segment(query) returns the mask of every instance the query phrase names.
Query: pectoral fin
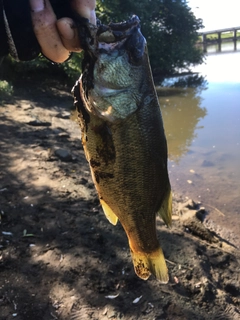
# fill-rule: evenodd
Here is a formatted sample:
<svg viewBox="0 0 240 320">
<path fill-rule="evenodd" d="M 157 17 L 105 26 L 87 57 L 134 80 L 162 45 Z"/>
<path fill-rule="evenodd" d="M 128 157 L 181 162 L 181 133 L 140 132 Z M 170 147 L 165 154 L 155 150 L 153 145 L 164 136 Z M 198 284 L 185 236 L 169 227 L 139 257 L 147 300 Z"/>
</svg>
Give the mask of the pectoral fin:
<svg viewBox="0 0 240 320">
<path fill-rule="evenodd" d="M 172 222 L 172 194 L 170 186 L 169 187 L 169 188 L 165 194 L 161 207 L 158 212 L 158 213 L 161 217 L 167 226 L 170 227 Z"/>
<path fill-rule="evenodd" d="M 105 215 L 111 224 L 116 225 L 118 220 L 118 218 L 114 213 L 112 210 L 106 203 L 103 199 L 100 199 L 100 202 L 102 206 L 103 210 L 105 214 Z"/>
</svg>

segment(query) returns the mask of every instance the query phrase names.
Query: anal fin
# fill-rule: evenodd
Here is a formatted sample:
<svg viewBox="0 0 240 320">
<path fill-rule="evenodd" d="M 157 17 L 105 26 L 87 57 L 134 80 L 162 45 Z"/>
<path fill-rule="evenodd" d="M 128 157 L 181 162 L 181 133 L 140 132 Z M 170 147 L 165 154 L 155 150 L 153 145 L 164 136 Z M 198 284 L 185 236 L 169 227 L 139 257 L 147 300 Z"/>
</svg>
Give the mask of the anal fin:
<svg viewBox="0 0 240 320">
<path fill-rule="evenodd" d="M 118 218 L 112 210 L 106 203 L 103 199 L 100 199 L 100 202 L 101 204 L 106 217 L 109 221 L 111 223 L 114 225 L 116 225 L 118 220 Z"/>
<path fill-rule="evenodd" d="M 170 186 L 169 187 L 165 194 L 164 198 L 162 202 L 162 204 L 158 212 L 158 213 L 161 217 L 167 226 L 170 227 L 172 222 L 172 194 Z"/>
</svg>

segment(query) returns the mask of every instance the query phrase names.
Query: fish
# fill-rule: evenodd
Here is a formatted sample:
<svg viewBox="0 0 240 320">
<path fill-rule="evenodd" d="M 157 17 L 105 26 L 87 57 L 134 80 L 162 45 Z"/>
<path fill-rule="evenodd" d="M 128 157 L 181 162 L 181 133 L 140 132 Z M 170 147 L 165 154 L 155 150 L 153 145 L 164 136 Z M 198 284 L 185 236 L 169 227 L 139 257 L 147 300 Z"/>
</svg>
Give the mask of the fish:
<svg viewBox="0 0 240 320">
<path fill-rule="evenodd" d="M 157 236 L 156 223 L 156 214 L 160 215 L 167 226 L 171 226 L 172 206 L 172 197 L 167 165 L 167 145 L 160 108 L 154 85 L 148 54 L 146 40 L 140 30 L 140 20 L 136 15 L 124 22 L 95 26 L 86 22 L 79 33 L 83 35 L 81 42 L 85 51 L 82 66 L 82 75 L 75 85 L 73 90 L 81 131 L 81 139 L 86 158 L 89 164 L 92 177 L 102 208 L 107 218 L 115 226 L 119 220 L 124 229 L 128 239 L 132 259 L 136 275 L 146 281 L 152 273 L 161 283 L 167 283 L 169 279 L 168 270 L 162 249 Z"/>
</svg>

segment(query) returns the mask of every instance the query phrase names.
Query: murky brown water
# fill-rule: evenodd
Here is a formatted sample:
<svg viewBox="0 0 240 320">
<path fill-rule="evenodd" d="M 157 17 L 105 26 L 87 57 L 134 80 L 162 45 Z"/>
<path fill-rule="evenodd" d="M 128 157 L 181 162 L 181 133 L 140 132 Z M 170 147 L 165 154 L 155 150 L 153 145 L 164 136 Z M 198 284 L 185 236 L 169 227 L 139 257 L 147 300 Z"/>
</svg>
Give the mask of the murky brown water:
<svg viewBox="0 0 240 320">
<path fill-rule="evenodd" d="M 224 227 L 231 229 L 240 235 L 240 53 L 224 53 L 215 55 L 209 55 L 206 60 L 206 64 L 195 69 L 207 78 L 207 84 L 201 88 L 169 89 L 159 89 L 158 93 L 164 120 L 169 150 L 169 170 L 173 189 L 187 197 L 201 201 L 206 208 L 210 210 L 210 217 Z"/>
</svg>

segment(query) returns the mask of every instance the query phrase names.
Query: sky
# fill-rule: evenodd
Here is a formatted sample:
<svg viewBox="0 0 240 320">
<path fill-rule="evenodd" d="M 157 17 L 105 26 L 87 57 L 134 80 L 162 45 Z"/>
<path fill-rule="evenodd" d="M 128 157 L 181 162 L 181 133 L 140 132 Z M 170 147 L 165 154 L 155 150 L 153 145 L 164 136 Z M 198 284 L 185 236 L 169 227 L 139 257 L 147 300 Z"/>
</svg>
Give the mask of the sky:
<svg viewBox="0 0 240 320">
<path fill-rule="evenodd" d="M 197 18 L 203 18 L 203 25 L 205 26 L 204 31 L 210 31 L 220 29 L 233 27 L 240 26 L 240 0 L 229 0 L 225 1 L 215 0 L 188 0 L 187 2 L 189 7 L 191 8 Z"/>
</svg>

